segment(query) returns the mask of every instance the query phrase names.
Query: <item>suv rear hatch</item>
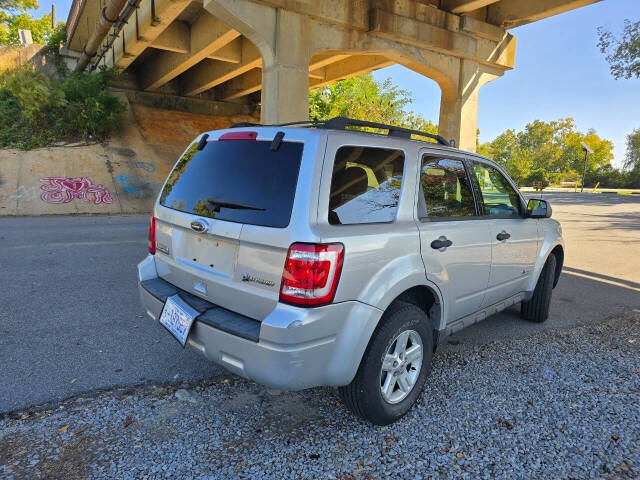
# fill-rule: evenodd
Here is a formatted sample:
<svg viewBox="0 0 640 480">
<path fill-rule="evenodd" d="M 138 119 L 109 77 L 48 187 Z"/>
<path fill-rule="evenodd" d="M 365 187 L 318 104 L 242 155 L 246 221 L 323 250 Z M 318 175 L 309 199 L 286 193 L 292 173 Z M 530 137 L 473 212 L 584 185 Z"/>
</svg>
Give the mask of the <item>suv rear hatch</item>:
<svg viewBox="0 0 640 480">
<path fill-rule="evenodd" d="M 156 266 L 160 277 L 178 287 L 222 307 L 261 321 L 275 308 L 279 297 L 279 288 L 288 245 L 281 244 L 274 232 L 281 231 L 289 225 L 297 187 L 303 148 L 303 142 L 283 141 L 277 149 L 272 147 L 272 140 L 257 140 L 255 132 L 235 132 L 223 136 L 217 141 L 202 141 L 204 147 L 199 151 L 197 142 L 193 143 L 182 156 L 171 173 L 160 195 L 159 206 L 156 210 Z"/>
</svg>

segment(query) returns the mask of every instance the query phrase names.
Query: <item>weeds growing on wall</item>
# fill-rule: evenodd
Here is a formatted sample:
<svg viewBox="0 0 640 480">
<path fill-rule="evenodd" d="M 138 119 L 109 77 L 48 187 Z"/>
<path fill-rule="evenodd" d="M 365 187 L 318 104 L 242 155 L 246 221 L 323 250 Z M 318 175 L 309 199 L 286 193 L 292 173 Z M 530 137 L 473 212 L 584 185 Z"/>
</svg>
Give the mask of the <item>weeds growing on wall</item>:
<svg viewBox="0 0 640 480">
<path fill-rule="evenodd" d="M 119 99 L 107 90 L 107 83 L 113 73 L 106 71 L 88 73 L 72 74 L 60 79 L 55 79 L 29 66 L 3 72 L 0 76 L 0 147 L 12 147 L 27 149 L 46 146 L 62 141 L 76 141 L 103 140 L 120 125 L 125 106 Z"/>
</svg>

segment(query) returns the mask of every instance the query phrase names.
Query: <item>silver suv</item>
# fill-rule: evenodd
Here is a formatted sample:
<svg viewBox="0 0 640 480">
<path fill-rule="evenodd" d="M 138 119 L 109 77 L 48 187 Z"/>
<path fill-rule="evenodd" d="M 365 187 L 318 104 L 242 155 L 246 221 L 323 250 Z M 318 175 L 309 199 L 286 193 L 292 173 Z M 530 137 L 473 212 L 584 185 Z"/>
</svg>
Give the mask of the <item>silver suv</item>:
<svg viewBox="0 0 640 480">
<path fill-rule="evenodd" d="M 201 135 L 188 147 L 171 172 L 155 205 L 149 228 L 149 255 L 138 265 L 140 298 L 148 314 L 167 328 L 183 346 L 187 344 L 234 373 L 276 389 L 297 390 L 318 386 L 335 386 L 348 409 L 375 424 L 387 424 L 406 414 L 422 391 L 439 337 L 458 331 L 520 301 L 523 318 L 542 323 L 548 316 L 551 294 L 561 272 L 564 250 L 559 222 L 550 219 L 551 207 L 543 200 L 525 200 L 502 168 L 484 157 L 453 148 L 441 137 L 431 136 L 435 143 L 413 139 L 425 133 L 341 118 L 302 127 L 242 125 Z M 353 126 L 387 129 L 387 135 L 352 130 Z"/>
</svg>

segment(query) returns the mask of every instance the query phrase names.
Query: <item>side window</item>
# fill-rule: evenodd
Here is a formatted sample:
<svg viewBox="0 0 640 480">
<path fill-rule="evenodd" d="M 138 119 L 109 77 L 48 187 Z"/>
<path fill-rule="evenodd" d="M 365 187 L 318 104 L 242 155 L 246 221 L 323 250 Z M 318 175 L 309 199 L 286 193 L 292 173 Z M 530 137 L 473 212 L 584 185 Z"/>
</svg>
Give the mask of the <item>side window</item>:
<svg viewBox="0 0 640 480">
<path fill-rule="evenodd" d="M 473 169 L 478 183 L 482 198 L 481 211 L 483 215 L 494 216 L 520 216 L 520 203 L 519 196 L 503 175 L 495 167 L 475 162 L 473 162 Z"/>
<path fill-rule="evenodd" d="M 423 193 L 424 203 L 421 210 L 426 210 L 426 217 L 431 218 L 464 217 L 476 216 L 473 196 L 463 162 L 458 160 L 437 158 L 424 156 L 422 160 L 421 175 L 421 188 Z"/>
<path fill-rule="evenodd" d="M 344 146 L 337 151 L 333 170 L 329 204 L 329 223 L 334 225 L 391 222 L 395 220 L 402 186 L 405 157 L 403 151 L 370 147 Z"/>
</svg>

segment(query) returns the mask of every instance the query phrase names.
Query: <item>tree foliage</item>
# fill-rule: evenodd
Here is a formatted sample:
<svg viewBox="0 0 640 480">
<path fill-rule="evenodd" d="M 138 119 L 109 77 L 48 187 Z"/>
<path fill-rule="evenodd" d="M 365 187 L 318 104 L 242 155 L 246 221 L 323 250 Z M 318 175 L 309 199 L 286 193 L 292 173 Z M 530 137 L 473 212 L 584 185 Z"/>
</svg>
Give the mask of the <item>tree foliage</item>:
<svg viewBox="0 0 640 480">
<path fill-rule="evenodd" d="M 582 172 L 584 157 L 581 142 L 585 143 L 594 151 L 587 158 L 587 170 L 591 172 L 610 163 L 613 158 L 613 143 L 598 136 L 593 130 L 583 133 L 577 130 L 573 119 L 567 118 L 549 122 L 537 120 L 526 125 L 523 131 L 507 130 L 491 141 L 481 146 L 481 150 L 500 164 L 519 185 L 533 181 L 534 172 L 546 171 L 548 181 L 555 182 L 563 179 L 578 178 Z M 536 178 L 541 173 L 535 173 Z"/>
<path fill-rule="evenodd" d="M 501 164 L 518 184 L 530 186 L 534 180 L 546 185 L 566 180 L 571 181 L 581 179 L 585 154 L 580 143 L 585 142 L 594 152 L 587 157 L 587 185 L 601 181 L 603 186 L 620 187 L 629 187 L 633 185 L 630 174 L 613 168 L 609 165 L 613 157 L 613 143 L 599 137 L 594 130 L 580 133 L 571 117 L 548 122 L 537 120 L 530 123 L 521 131 L 508 129 L 490 142 L 477 145 L 477 152 L 489 157 Z M 309 99 L 310 118 L 320 120 L 341 116 L 407 127 L 431 133 L 438 133 L 437 125 L 409 109 L 412 101 L 411 93 L 394 85 L 390 80 L 376 81 L 370 73 L 341 81 L 311 92 Z M 629 148 L 628 159 L 634 158 L 633 164 L 638 166 L 640 155 L 640 129 L 629 136 Z"/>
<path fill-rule="evenodd" d="M 636 170 L 640 171 L 640 128 L 634 130 L 634 131 L 627 135 L 627 142 L 625 162 L 624 167 L 629 170 Z"/>
<path fill-rule="evenodd" d="M 408 109 L 412 102 L 411 92 L 402 89 L 392 83 L 390 79 L 382 81 L 376 81 L 371 74 L 365 74 L 338 82 L 310 92 L 309 101 L 310 118 L 316 120 L 324 120 L 339 116 L 401 126 L 430 133 L 437 133 L 437 125 Z"/>
<path fill-rule="evenodd" d="M 125 105 L 107 90 L 107 82 L 113 74 L 107 71 L 75 74 L 57 80 L 31 67 L 23 67 L 18 69 L 9 70 L 0 75 L 0 147 L 16 147 L 26 149 L 49 145 L 62 140 L 74 140 L 103 139 L 120 124 Z"/>
<path fill-rule="evenodd" d="M 27 13 L 28 10 L 38 8 L 38 2 L 35 0 L 0 0 L 0 45 L 20 45 L 18 30 L 27 30 L 31 31 L 33 42 L 37 44 L 46 44 L 54 32 L 63 27 L 57 26 L 55 30 L 51 28 L 51 15 L 47 14 L 38 19 Z M 61 26 L 65 22 L 60 22 Z"/>
<path fill-rule="evenodd" d="M 20 43 L 18 32 L 20 29 L 25 30 L 30 30 L 34 44 L 46 44 L 53 33 L 51 26 L 51 14 L 45 15 L 39 19 L 35 19 L 30 15 L 26 13 L 21 13 L 14 15 L 8 15 L 2 18 L 2 24 L 0 30 L 0 45 L 19 45 Z"/>
<path fill-rule="evenodd" d="M 67 31 L 65 22 L 58 22 L 53 30 L 48 37 L 46 43 L 47 47 L 53 50 L 57 53 L 59 49 L 60 45 L 65 43 L 67 38 Z"/>
<path fill-rule="evenodd" d="M 30 9 L 37 9 L 39 6 L 37 0 L 0 0 L 0 12 L 5 12 L 9 14 L 23 12 L 25 12 Z"/>
<path fill-rule="evenodd" d="M 636 78 L 640 78 L 640 21 L 632 22 L 626 19 L 622 33 L 619 37 L 609 31 L 602 28 L 598 28 L 599 38 L 598 46 L 609 64 L 612 75 L 617 79 L 623 78 L 627 79 Z"/>
</svg>

